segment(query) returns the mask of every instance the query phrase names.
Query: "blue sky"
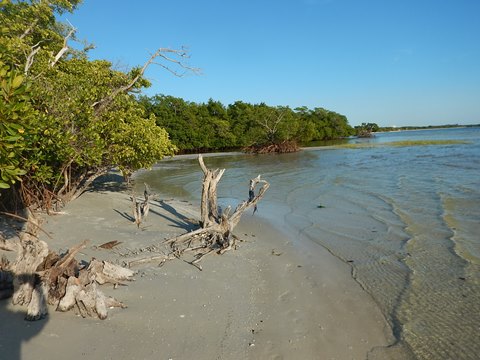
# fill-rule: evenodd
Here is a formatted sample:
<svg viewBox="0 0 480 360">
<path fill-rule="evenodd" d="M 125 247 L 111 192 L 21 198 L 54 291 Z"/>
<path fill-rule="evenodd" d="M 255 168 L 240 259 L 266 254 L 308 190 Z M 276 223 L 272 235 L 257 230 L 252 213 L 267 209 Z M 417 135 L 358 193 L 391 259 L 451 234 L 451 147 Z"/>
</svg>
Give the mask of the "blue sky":
<svg viewBox="0 0 480 360">
<path fill-rule="evenodd" d="M 177 78 L 158 66 L 151 66 L 146 74 L 154 85 L 145 91 L 146 95 L 165 94 L 196 102 L 205 102 L 212 98 L 226 105 L 239 100 L 247 102 L 310 108 L 321 107 L 346 115 L 351 126 L 365 122 L 374 122 L 382 126 L 400 125 L 480 124 L 480 0 L 313 0 L 187 0 L 183 1 L 143 0 L 85 0 L 79 9 L 65 16 L 78 30 L 77 36 L 96 44 L 91 57 L 109 60 L 121 69 L 142 65 L 157 48 L 188 46 L 191 57 L 188 64 L 202 69 L 202 74 Z"/>
</svg>

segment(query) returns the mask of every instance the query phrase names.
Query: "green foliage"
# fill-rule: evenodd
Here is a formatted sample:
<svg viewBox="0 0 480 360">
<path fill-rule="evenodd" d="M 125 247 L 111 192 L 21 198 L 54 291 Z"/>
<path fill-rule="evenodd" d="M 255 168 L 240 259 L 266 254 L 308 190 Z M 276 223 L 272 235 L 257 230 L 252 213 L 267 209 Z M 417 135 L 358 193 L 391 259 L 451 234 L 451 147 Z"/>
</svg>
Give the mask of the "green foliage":
<svg viewBox="0 0 480 360">
<path fill-rule="evenodd" d="M 0 3 L 0 48 L 1 52 L 0 63 L 1 86 L 0 107 L 0 188 L 19 192 L 19 181 L 24 203 L 48 207 L 54 199 L 67 200 L 92 180 L 113 166 L 118 166 L 127 176 L 138 168 L 149 167 L 164 156 L 173 154 L 176 149 L 169 139 L 166 131 L 156 125 L 154 116 L 147 116 L 132 92 L 150 84 L 147 80 L 139 76 L 141 69 L 136 67 L 127 73 L 114 70 L 110 62 L 102 60 L 89 61 L 86 51 L 75 51 L 69 48 L 64 54 L 65 39 L 69 34 L 69 41 L 74 40 L 73 29 L 55 20 L 55 14 L 73 10 L 79 4 L 79 0 L 25 1 L 4 1 Z"/>
<path fill-rule="evenodd" d="M 369 137 L 373 136 L 373 133 L 379 131 L 379 126 L 375 123 L 363 123 L 359 126 L 355 126 L 355 134 L 359 137 Z"/>
<path fill-rule="evenodd" d="M 205 104 L 198 104 L 187 102 L 182 99 L 163 95 L 156 95 L 150 98 L 144 97 L 140 98 L 140 102 L 148 114 L 155 115 L 157 125 L 166 129 L 172 141 L 180 150 L 205 149 L 224 149 L 233 146 L 235 141 L 234 136 L 231 132 L 226 109 L 221 103 L 211 100 Z"/>
<path fill-rule="evenodd" d="M 165 128 L 170 135 L 172 141 L 181 151 L 217 150 L 274 144 L 291 141 L 305 144 L 314 140 L 325 140 L 346 137 L 352 134 L 353 130 L 349 125 L 346 117 L 334 112 L 319 108 L 311 110 L 305 107 L 293 110 L 288 107 L 281 106 L 273 107 L 264 103 L 252 104 L 238 101 L 226 107 L 219 102 L 211 99 L 206 103 L 199 104 L 185 101 L 183 99 L 165 95 L 156 95 L 150 98 L 142 97 L 140 102 L 148 114 L 155 114 L 158 125 Z"/>
<path fill-rule="evenodd" d="M 353 131 L 351 127 L 349 126 L 347 118 L 345 116 L 332 111 L 327 110 L 323 108 L 315 108 L 311 110 L 303 108 L 298 111 L 304 123 L 304 129 L 309 136 L 311 141 L 326 140 L 339 139 L 337 138 L 347 137 L 351 135 Z"/>
<path fill-rule="evenodd" d="M 0 60 L 0 188 L 6 189 L 21 179 L 20 177 L 26 173 L 21 157 L 28 146 L 27 138 L 32 121 L 35 116 L 35 112 L 31 106 L 29 100 L 29 90 L 24 81 L 24 77 L 16 71 L 12 71 L 9 66 L 4 63 Z"/>
<path fill-rule="evenodd" d="M 72 11 L 78 6 L 81 0 L 39 0 L 21 1 L 1 0 L 0 5 L 0 49 L 4 56 L 5 61 L 16 66 L 23 71 L 26 65 L 26 58 L 36 47 L 43 49 L 35 55 L 36 62 L 32 64 L 37 70 L 41 69 L 45 60 L 49 59 L 63 47 L 63 39 L 69 29 L 63 24 L 56 22 L 55 17 L 55 13 L 59 14 Z"/>
<path fill-rule="evenodd" d="M 56 14 L 74 10 L 80 0 L 54 0 L 4 1 L 0 1 L 0 70 L 1 80 L 0 115 L 0 196 L 8 190 L 22 195 L 25 205 L 33 204 L 49 208 L 55 199 L 67 199 L 109 168 L 116 166 L 127 176 L 137 169 L 148 167 L 164 156 L 172 155 L 177 148 L 184 150 L 226 149 L 290 141 L 306 142 L 311 140 L 348 136 L 350 128 L 344 116 L 322 109 L 295 111 L 287 107 L 272 107 L 265 104 L 250 104 L 239 102 L 226 106 L 211 99 L 207 103 L 197 104 L 169 96 L 158 95 L 151 98 L 136 99 L 133 93 L 151 83 L 141 77 L 142 68 L 137 67 L 126 73 L 113 69 L 109 61 L 88 59 L 88 49 L 74 50 L 66 45 L 75 39 L 75 30 L 55 19 Z"/>
</svg>

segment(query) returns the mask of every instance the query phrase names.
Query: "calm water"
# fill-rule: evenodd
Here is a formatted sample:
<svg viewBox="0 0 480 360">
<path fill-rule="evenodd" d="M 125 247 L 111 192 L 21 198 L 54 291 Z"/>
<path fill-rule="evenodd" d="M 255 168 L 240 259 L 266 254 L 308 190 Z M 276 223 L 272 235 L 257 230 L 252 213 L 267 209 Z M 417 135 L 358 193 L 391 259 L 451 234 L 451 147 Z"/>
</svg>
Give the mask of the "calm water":
<svg viewBox="0 0 480 360">
<path fill-rule="evenodd" d="M 376 349 L 371 357 L 382 359 L 388 356 L 427 359 L 478 359 L 480 352 L 480 128 L 467 128 L 400 132 L 379 134 L 373 139 L 352 140 L 384 143 L 392 141 L 424 139 L 449 139 L 468 140 L 469 144 L 355 149 L 310 149 L 295 154 L 254 156 L 244 155 L 217 156 L 204 159 L 208 167 L 227 168 L 218 189 L 222 204 L 234 204 L 247 197 L 248 179 L 260 174 L 272 184 L 265 198 L 259 205 L 259 213 L 299 241 L 312 241 L 328 249 L 333 254 L 352 265 L 352 275 L 374 299 L 385 315 L 397 340 L 390 348 Z M 156 191 L 172 197 L 199 200 L 202 174 L 196 160 L 177 159 L 173 161 L 163 161 L 152 171 L 138 173 L 138 183 L 148 182 Z"/>
</svg>

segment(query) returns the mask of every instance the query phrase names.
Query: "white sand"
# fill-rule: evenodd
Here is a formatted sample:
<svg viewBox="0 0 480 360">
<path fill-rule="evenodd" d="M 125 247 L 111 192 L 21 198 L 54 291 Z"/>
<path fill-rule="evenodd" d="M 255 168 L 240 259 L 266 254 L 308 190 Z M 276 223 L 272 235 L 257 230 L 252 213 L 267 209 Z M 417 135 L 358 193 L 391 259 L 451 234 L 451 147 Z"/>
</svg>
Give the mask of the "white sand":
<svg viewBox="0 0 480 360">
<path fill-rule="evenodd" d="M 250 214 L 245 214 L 235 233 L 243 239 L 238 250 L 207 257 L 202 261 L 203 272 L 180 260 L 169 261 L 160 269 L 155 262 L 138 266 L 136 281 L 115 289 L 107 286 L 102 289 L 128 305 L 128 309 L 112 309 L 107 320 L 83 319 L 73 312 L 60 313 L 51 308 L 47 319 L 32 323 L 23 321 L 25 309 L 12 306 L 8 300 L 0 302 L 0 359 L 281 359 L 365 359 L 369 351 L 376 346 L 387 346 L 391 339 L 390 330 L 374 302 L 351 277 L 349 267 L 315 244 L 298 244 Z M 94 258 L 124 261 L 117 253 L 143 248 L 175 234 L 183 233 L 188 223 L 181 219 L 196 217 L 196 208 L 181 201 L 168 201 L 163 207 L 154 202 L 146 225 L 140 230 L 129 220 L 130 206 L 128 195 L 123 192 L 89 192 L 67 206 L 65 214 L 48 218 L 43 228 L 51 233 L 52 239 L 42 236 L 53 250 L 64 250 L 86 239 L 90 239 L 90 246 L 78 257 L 87 261 Z M 99 249 L 95 247 L 111 240 L 122 241 L 115 251 Z"/>
</svg>

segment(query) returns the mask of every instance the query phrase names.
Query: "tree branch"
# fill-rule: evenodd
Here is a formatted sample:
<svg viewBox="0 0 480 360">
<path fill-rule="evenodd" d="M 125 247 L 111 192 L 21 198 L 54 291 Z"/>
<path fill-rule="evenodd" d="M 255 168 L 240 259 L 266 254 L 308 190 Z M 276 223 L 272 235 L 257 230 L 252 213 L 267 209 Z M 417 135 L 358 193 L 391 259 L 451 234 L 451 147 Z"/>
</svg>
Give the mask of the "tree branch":
<svg viewBox="0 0 480 360">
<path fill-rule="evenodd" d="M 27 75 L 30 68 L 33 63 L 34 57 L 38 52 L 41 48 L 40 47 L 40 43 L 41 45 L 42 41 L 39 41 L 39 42 L 31 47 L 31 51 L 29 55 L 27 57 L 25 65 L 24 73 L 25 77 Z"/>
<path fill-rule="evenodd" d="M 64 43 L 62 48 L 57 54 L 54 59 L 50 64 L 51 67 L 53 67 L 64 54 L 69 50 L 68 43 L 68 39 L 75 33 L 77 29 L 75 28 L 70 24 L 72 26 L 71 29 L 67 35 L 64 39 Z"/>
<path fill-rule="evenodd" d="M 276 116 L 276 118 L 274 121 L 275 114 L 273 111 L 270 115 L 261 122 L 260 120 L 256 120 L 257 123 L 266 129 L 269 138 L 273 138 L 277 132 L 278 130 L 278 126 L 281 122 L 282 121 L 284 116 L 285 116 L 285 112 L 283 112 Z M 269 124 L 273 122 L 272 126 Z"/>
<path fill-rule="evenodd" d="M 19 38 L 19 39 L 23 39 L 25 37 L 31 32 L 38 22 L 38 19 L 35 19 L 31 24 L 24 32 Z"/>
<path fill-rule="evenodd" d="M 185 49 L 181 49 L 159 48 L 145 63 L 136 76 L 127 84 L 113 90 L 112 93 L 100 100 L 92 104 L 97 112 L 101 111 L 104 107 L 111 103 L 116 96 L 121 93 L 131 91 L 132 89 L 144 74 L 148 67 L 152 64 L 158 65 L 175 75 L 179 77 L 183 76 L 183 74 L 178 73 L 168 66 L 164 64 L 155 61 L 155 59 L 160 58 L 166 61 L 174 64 L 186 70 L 195 73 L 199 73 L 199 69 L 187 66 L 182 61 L 166 55 L 170 53 L 181 59 L 188 58 L 188 55 Z"/>
</svg>

